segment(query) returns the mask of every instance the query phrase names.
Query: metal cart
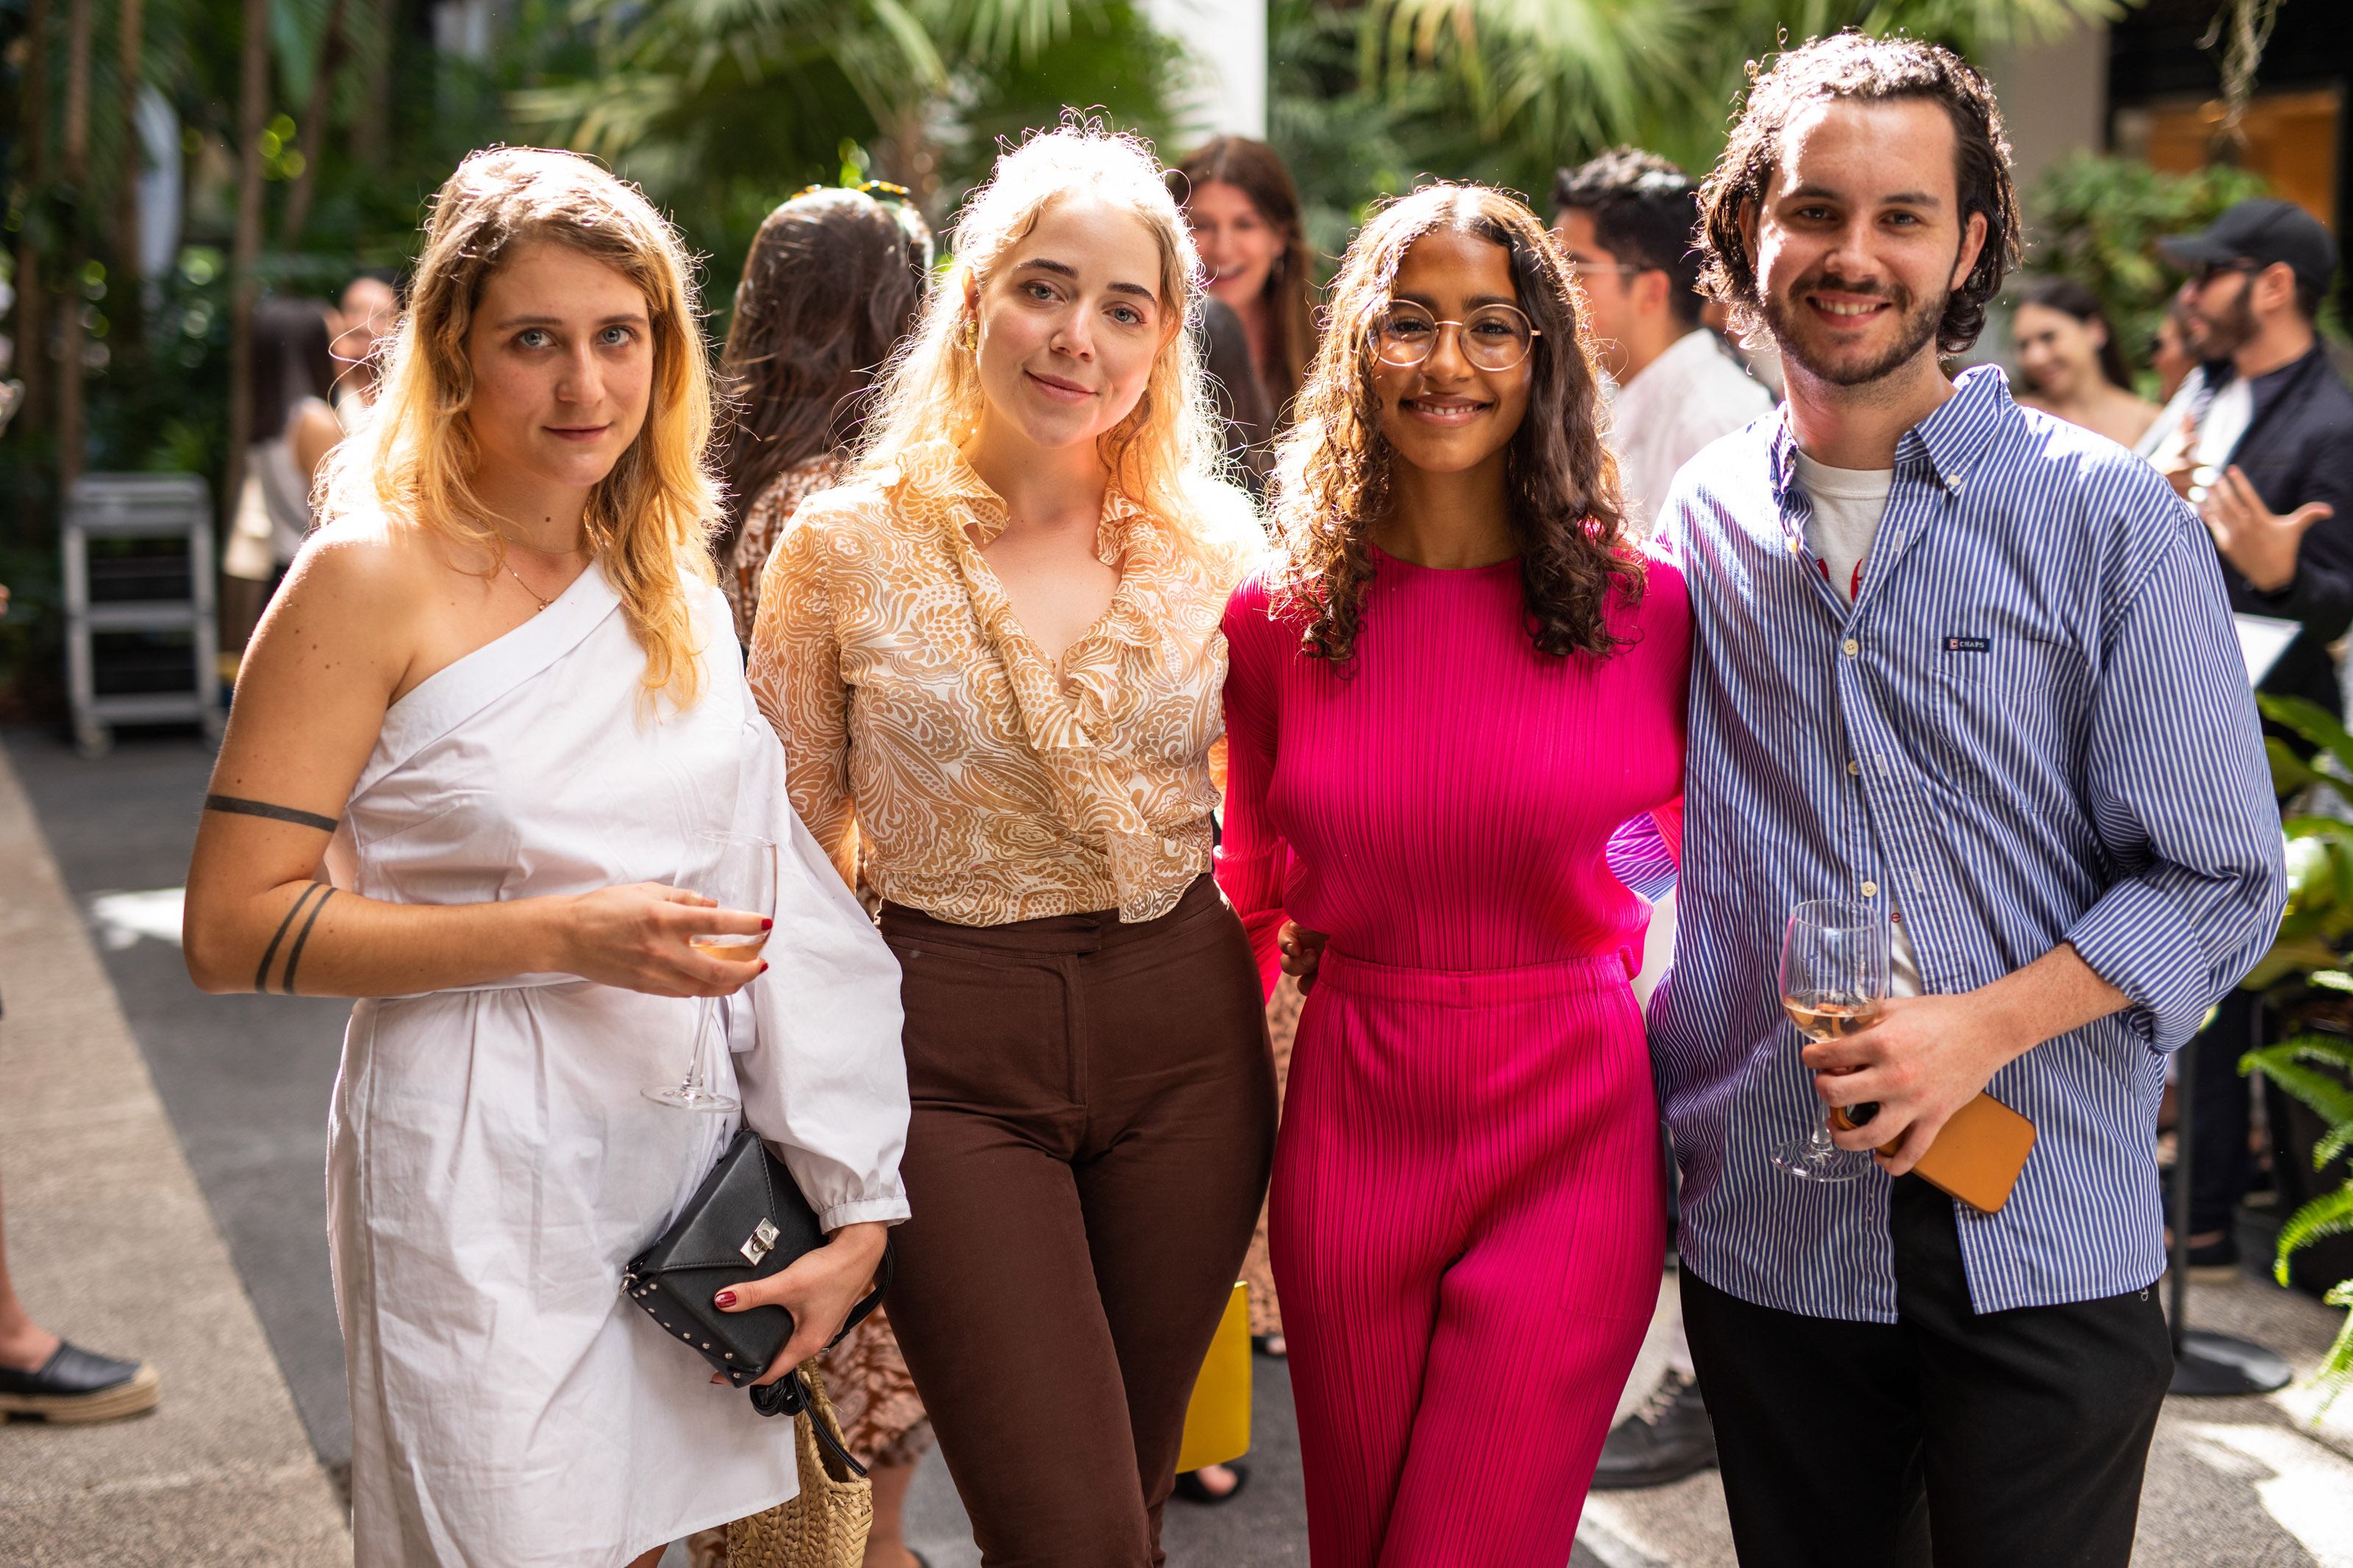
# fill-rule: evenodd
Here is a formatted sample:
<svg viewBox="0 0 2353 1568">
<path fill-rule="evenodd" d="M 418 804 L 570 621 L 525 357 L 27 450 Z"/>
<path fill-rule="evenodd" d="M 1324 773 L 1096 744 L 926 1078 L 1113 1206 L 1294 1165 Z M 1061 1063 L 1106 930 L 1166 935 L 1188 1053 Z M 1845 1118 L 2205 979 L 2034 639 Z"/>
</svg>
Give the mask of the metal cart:
<svg viewBox="0 0 2353 1568">
<path fill-rule="evenodd" d="M 215 740 L 221 730 L 213 534 L 209 493 L 201 477 L 187 474 L 96 474 L 75 479 L 64 511 L 62 539 L 69 688 L 75 742 L 84 756 L 97 757 L 111 749 L 115 724 L 195 721 Z M 94 639 L 108 633 L 187 634 L 188 677 L 179 679 L 179 644 L 149 642 L 127 651 L 100 648 Z M 176 541 L 185 547 L 178 554 L 91 555 L 91 541 Z"/>
</svg>

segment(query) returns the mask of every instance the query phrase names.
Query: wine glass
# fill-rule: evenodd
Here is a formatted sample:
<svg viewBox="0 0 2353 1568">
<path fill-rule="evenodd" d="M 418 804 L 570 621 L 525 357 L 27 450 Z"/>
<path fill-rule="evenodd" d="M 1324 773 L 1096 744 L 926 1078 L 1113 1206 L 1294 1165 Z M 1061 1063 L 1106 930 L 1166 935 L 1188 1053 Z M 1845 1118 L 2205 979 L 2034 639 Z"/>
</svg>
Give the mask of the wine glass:
<svg viewBox="0 0 2353 1568">
<path fill-rule="evenodd" d="M 720 909 L 773 919 L 777 888 L 777 847 L 774 841 L 755 836 L 712 830 L 694 836 L 695 864 L 688 880 L 694 890 L 712 899 Z M 664 1105 L 714 1115 L 741 1110 L 741 1100 L 711 1089 L 706 1072 L 706 1041 L 717 1033 L 715 998 L 699 998 L 692 1047 L 681 1080 L 643 1089 L 646 1097 Z M 747 934 L 701 933 L 689 938 L 691 948 L 725 962 L 748 966 L 757 963 L 770 932 L 764 931 Z"/>
<path fill-rule="evenodd" d="M 1818 1043 L 1845 1037 L 1878 1021 L 1889 984 L 1890 931 L 1885 915 L 1873 903 L 1848 900 L 1820 900 L 1797 903 L 1786 926 L 1779 963 L 1779 989 L 1785 1010 L 1805 1041 Z M 1853 1181 L 1873 1167 L 1868 1154 L 1839 1148 L 1831 1142 L 1826 1117 L 1806 1137 L 1790 1139 L 1773 1151 L 1772 1164 L 1798 1179 L 1824 1183 Z"/>
</svg>

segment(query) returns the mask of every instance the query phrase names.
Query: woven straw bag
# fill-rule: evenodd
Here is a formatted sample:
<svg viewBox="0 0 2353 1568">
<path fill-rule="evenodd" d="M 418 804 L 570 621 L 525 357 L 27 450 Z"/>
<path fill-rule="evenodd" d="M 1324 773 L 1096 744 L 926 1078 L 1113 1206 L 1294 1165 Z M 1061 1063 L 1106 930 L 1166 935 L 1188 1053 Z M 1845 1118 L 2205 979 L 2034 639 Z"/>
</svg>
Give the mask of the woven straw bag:
<svg viewBox="0 0 2353 1568">
<path fill-rule="evenodd" d="M 821 1450 L 811 1422 L 821 1419 L 838 1442 L 843 1434 L 813 1358 L 799 1369 L 811 1392 L 810 1409 L 793 1419 L 800 1491 L 796 1497 L 765 1511 L 728 1525 L 728 1568 L 861 1568 L 873 1515 L 871 1482 Z"/>
</svg>

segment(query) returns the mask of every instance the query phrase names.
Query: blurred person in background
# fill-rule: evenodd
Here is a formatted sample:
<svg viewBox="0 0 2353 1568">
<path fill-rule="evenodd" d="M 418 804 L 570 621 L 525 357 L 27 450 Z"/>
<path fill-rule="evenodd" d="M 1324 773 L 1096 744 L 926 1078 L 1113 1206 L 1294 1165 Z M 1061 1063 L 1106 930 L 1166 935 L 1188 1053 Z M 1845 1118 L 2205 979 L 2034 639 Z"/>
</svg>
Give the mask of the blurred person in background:
<svg viewBox="0 0 2353 1568">
<path fill-rule="evenodd" d="M 2021 288 L 2010 326 L 2025 389 L 2017 400 L 2132 447 L 2147 430 L 2160 409 L 2132 392 L 2130 373 L 2099 299 L 2088 287 L 2072 279 L 2045 275 L 2028 279 Z"/>
<path fill-rule="evenodd" d="M 1697 216 L 1694 185 L 1682 169 L 1653 153 L 1622 146 L 1556 176 L 1555 232 L 1582 289 L 1595 354 L 1612 383 L 1609 445 L 1617 458 L 1630 525 L 1643 532 L 1681 467 L 1709 443 L 1771 411 L 1772 395 L 1734 358 L 1704 322 L 1693 232 Z"/>
<path fill-rule="evenodd" d="M 2200 361 L 2189 346 L 2186 300 L 2178 292 L 2160 318 L 2151 343 L 2149 366 L 2157 376 L 2159 407 L 2171 402 Z"/>
<path fill-rule="evenodd" d="M 38 1325 L 17 1296 L 7 1265 L 4 1226 L 0 1227 L 0 1422 L 22 1417 L 62 1425 L 116 1419 L 152 1409 L 159 1399 L 160 1375 L 145 1363 L 106 1356 L 75 1346 Z M 10 590 L 0 583 L 0 619 L 6 616 Z"/>
<path fill-rule="evenodd" d="M 1315 258 L 1305 236 L 1296 187 L 1280 154 L 1263 141 L 1223 135 L 1204 144 L 1178 164 L 1170 178 L 1208 273 L 1210 372 L 1223 382 L 1231 350 L 1219 351 L 1219 309 L 1231 311 L 1241 329 L 1257 381 L 1256 400 L 1263 411 L 1258 435 L 1241 458 L 1244 482 L 1260 494 L 1273 467 L 1272 439 L 1285 428 L 1314 354 L 1317 336 Z M 1269 1250 L 1266 1218 L 1262 1213 L 1242 1273 L 1250 1288 L 1250 1330 L 1261 1352 L 1280 1358 L 1288 1351 Z M 1267 1016 L 1279 1097 L 1285 1088 L 1302 1001 L 1295 983 L 1286 978 L 1268 998 Z M 1239 1489 L 1238 1470 L 1215 1465 L 1179 1479 L 1176 1496 L 1196 1502 L 1219 1502 Z M 1248 421 L 1238 414 L 1250 395 L 1236 393 L 1229 431 L 1239 437 Z"/>
<path fill-rule="evenodd" d="M 346 433 L 355 426 L 358 416 L 373 405 L 383 369 L 378 353 L 379 346 L 391 337 L 398 321 L 401 298 L 390 274 L 366 270 L 349 281 L 329 320 L 332 335 L 332 351 L 337 372 L 332 401 Z"/>
<path fill-rule="evenodd" d="M 1607 440 L 1618 461 L 1630 527 L 1643 532 L 1680 468 L 1713 441 L 1772 411 L 1773 395 L 1733 354 L 1706 320 L 1708 303 L 1698 291 L 1699 259 L 1693 240 L 1698 215 L 1695 186 L 1683 170 L 1656 154 L 1624 146 L 1556 175 L 1553 232 L 1580 287 L 1595 354 L 1610 379 L 1611 417 Z M 1694 1373 L 1671 1273 L 1662 1282 L 1662 1299 L 1672 1323 L 1659 1384 L 1609 1434 L 1592 1480 L 1597 1490 L 1665 1485 L 1715 1462 L 1713 1429 Z M 1672 875 L 1636 889 L 1659 901 L 1649 931 L 1637 995 L 1646 997 L 1673 951 Z"/>
<path fill-rule="evenodd" d="M 844 451 L 859 431 L 881 369 L 919 319 L 930 279 L 933 234 L 900 188 L 878 184 L 869 188 L 812 188 L 778 205 L 762 224 L 746 258 L 720 364 L 723 394 L 733 406 L 716 458 L 726 490 L 723 525 L 712 542 L 721 586 L 731 605 L 739 642 L 750 643 L 763 569 L 801 501 L 835 483 Z M 864 1552 L 868 1568 L 913 1568 L 921 1561 L 904 1543 L 904 1502 L 918 1463 L 933 1443 L 932 1429 L 889 1322 L 887 1306 L 879 1308 L 820 1358 L 849 1449 L 870 1468 L 874 1515 Z"/>
<path fill-rule="evenodd" d="M 719 372 L 733 413 L 722 438 L 719 465 L 726 488 L 724 521 L 712 543 L 721 584 L 733 611 L 739 641 L 751 642 L 762 569 L 800 501 L 834 483 L 844 450 L 862 425 L 878 376 L 920 314 L 929 282 L 934 241 L 928 226 L 898 187 L 877 184 L 871 190 L 824 188 L 807 190 L 776 208 L 764 222 L 746 258 Z"/>
<path fill-rule="evenodd" d="M 322 462 L 343 434 L 330 397 L 339 374 L 332 353 L 334 311 L 322 300 L 280 298 L 259 301 L 252 321 L 248 429 L 253 433 L 222 568 L 226 581 L 222 610 L 224 647 L 240 649 L 313 525 L 312 490 Z"/>
<path fill-rule="evenodd" d="M 2335 274 L 2337 251 L 2326 226 L 2286 201 L 2256 198 L 2232 205 L 2203 233 L 2159 242 L 2160 254 L 2190 275 L 2180 294 L 2190 352 L 2200 361 L 2158 423 L 2158 435 L 2173 421 L 2179 433 L 2157 460 L 2198 508 L 2216 544 L 2234 611 L 2300 623 L 2302 629 L 2261 682 L 2260 691 L 2304 699 L 2341 718 L 2343 696 L 2330 645 L 2353 624 L 2353 397 L 2329 361 L 2314 322 Z M 2196 1057 L 2188 1245 L 2193 1272 L 2235 1273 L 2241 1258 L 2232 1222 L 2250 1181 L 2250 1088 L 2237 1063 L 2269 1030 L 2257 997 L 2237 989 L 2223 1000 Z M 2307 757 L 2311 743 L 2274 726 L 2283 742 Z"/>
<path fill-rule="evenodd" d="M 1314 353 L 1316 282 L 1314 253 L 1306 239 L 1296 187 L 1279 153 L 1266 142 L 1239 136 L 1220 136 L 1201 146 L 1176 166 L 1169 184 L 1182 206 L 1208 274 L 1209 295 L 1231 308 L 1240 321 L 1277 430 L 1283 426 Z"/>
</svg>

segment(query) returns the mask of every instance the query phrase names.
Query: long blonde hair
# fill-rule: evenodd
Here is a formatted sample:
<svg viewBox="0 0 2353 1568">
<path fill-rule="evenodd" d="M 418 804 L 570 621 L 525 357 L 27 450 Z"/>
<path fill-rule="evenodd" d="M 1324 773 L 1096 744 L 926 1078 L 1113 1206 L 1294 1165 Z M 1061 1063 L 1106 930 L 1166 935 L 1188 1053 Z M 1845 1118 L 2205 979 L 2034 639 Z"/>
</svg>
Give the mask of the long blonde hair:
<svg viewBox="0 0 2353 1568">
<path fill-rule="evenodd" d="M 1059 198 L 1081 194 L 1134 214 L 1153 235 L 1161 258 L 1160 293 L 1176 320 L 1133 411 L 1099 441 L 1113 488 L 1170 526 L 1190 549 L 1228 545 L 1249 513 L 1248 501 L 1220 479 L 1227 461 L 1221 425 L 1208 390 L 1191 325 L 1201 309 L 1206 279 L 1190 232 L 1146 143 L 1075 118 L 999 156 L 988 180 L 970 195 L 953 230 L 954 263 L 946 279 L 933 289 L 918 327 L 886 371 L 869 436 L 858 456 L 856 475 L 880 474 L 910 447 L 944 437 L 961 446 L 978 428 L 986 399 L 968 334 L 976 319 L 966 299 L 966 281 L 980 285 Z"/>
<path fill-rule="evenodd" d="M 687 253 L 676 232 L 638 190 L 577 153 L 508 147 L 470 154 L 433 197 L 407 309 L 392 344 L 378 398 L 364 433 L 338 447 L 327 481 L 326 519 L 375 512 L 489 551 L 494 575 L 504 562 L 504 542 L 469 479 L 480 457 L 466 417 L 475 384 L 466 341 L 489 277 L 527 242 L 558 243 L 621 272 L 644 294 L 651 327 L 655 375 L 642 430 L 591 494 L 585 521 L 596 561 L 621 600 L 626 622 L 647 656 L 644 687 L 691 705 L 700 691 L 699 653 L 688 584 L 713 580 L 706 541 L 720 519 L 720 494 L 706 458 L 712 422 L 712 387 Z"/>
</svg>

